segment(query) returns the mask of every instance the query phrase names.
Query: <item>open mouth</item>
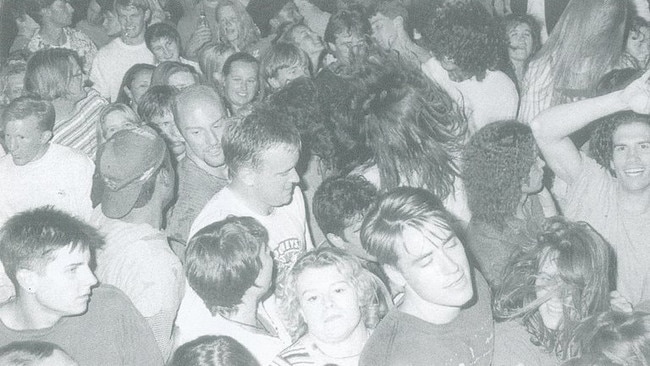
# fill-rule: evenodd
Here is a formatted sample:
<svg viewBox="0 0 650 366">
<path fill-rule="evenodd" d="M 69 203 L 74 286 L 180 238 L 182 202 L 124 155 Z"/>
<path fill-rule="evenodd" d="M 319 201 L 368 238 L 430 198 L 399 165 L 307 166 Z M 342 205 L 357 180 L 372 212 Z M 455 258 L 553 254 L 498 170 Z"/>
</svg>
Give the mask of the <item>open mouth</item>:
<svg viewBox="0 0 650 366">
<path fill-rule="evenodd" d="M 628 169 L 624 170 L 624 174 L 630 177 L 634 177 L 642 175 L 645 171 L 645 169 L 641 168 L 634 168 L 632 169 Z"/>
</svg>

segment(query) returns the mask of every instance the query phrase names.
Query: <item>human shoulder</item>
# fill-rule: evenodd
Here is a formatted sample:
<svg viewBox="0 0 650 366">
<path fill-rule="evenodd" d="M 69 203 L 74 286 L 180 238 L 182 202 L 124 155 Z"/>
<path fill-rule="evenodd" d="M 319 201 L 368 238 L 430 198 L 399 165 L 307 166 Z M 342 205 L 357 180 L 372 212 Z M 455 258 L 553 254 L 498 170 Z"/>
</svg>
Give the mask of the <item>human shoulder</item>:
<svg viewBox="0 0 650 366">
<path fill-rule="evenodd" d="M 80 151 L 70 147 L 54 143 L 51 143 L 49 148 L 45 155 L 53 161 L 60 165 L 63 165 L 67 167 L 77 166 L 78 167 L 89 168 L 94 170 L 94 163 L 89 157 Z M 67 164 L 60 164 L 63 160 Z"/>
</svg>

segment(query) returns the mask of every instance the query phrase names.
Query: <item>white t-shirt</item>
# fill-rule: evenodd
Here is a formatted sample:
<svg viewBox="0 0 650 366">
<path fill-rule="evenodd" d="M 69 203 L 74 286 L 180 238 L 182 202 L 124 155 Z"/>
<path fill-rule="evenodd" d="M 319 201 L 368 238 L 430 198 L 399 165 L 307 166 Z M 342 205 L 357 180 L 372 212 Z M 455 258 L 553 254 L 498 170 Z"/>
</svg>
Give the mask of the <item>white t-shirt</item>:
<svg viewBox="0 0 650 366">
<path fill-rule="evenodd" d="M 485 78 L 481 81 L 477 81 L 476 76 L 461 82 L 455 82 L 450 79 L 447 72 L 436 58 L 432 58 L 422 64 L 422 70 L 425 75 L 445 89 L 450 95 L 463 109 L 468 119 L 470 135 L 474 133 L 484 126 L 490 123 L 503 120 L 511 120 L 516 118 L 519 101 L 519 96 L 514 83 L 506 74 L 500 71 L 487 70 Z"/>
<path fill-rule="evenodd" d="M 222 220 L 231 215 L 252 217 L 259 221 L 268 231 L 269 239 L 268 245 L 271 250 L 278 271 L 282 272 L 290 268 L 301 254 L 314 248 L 307 224 L 304 201 L 301 190 L 296 186 L 292 200 L 288 205 L 274 208 L 270 215 L 264 216 L 253 211 L 233 193 L 229 185 L 213 196 L 196 218 L 191 227 L 189 238 L 191 239 L 196 232 L 209 224 Z"/>
<path fill-rule="evenodd" d="M 231 321 L 217 314 L 213 316 L 202 300 L 186 281 L 184 296 L 176 320 L 176 329 L 175 344 L 178 346 L 204 335 L 227 335 L 242 343 L 255 357 L 261 365 L 268 365 L 277 354 L 291 344 L 291 339 L 280 324 L 270 315 L 262 303 L 258 308 L 258 319 L 265 320 L 278 336 L 274 336 L 256 328 Z"/>
<path fill-rule="evenodd" d="M 93 88 L 97 90 L 104 98 L 108 99 L 112 102 L 116 101 L 123 78 L 126 72 L 134 65 L 138 63 L 154 64 L 154 56 L 146 46 L 145 41 L 137 45 L 128 45 L 123 42 L 119 36 L 108 44 L 100 49 L 94 59 L 90 75 L 90 80 L 94 83 Z"/>
<path fill-rule="evenodd" d="M 0 225 L 4 224 L 12 215 L 26 210 L 49 205 L 85 220 L 89 218 L 92 211 L 92 206 L 90 195 L 94 170 L 94 163 L 84 154 L 74 149 L 57 144 L 51 143 L 45 154 L 39 159 L 22 166 L 15 165 L 10 153 L 0 158 Z"/>
</svg>

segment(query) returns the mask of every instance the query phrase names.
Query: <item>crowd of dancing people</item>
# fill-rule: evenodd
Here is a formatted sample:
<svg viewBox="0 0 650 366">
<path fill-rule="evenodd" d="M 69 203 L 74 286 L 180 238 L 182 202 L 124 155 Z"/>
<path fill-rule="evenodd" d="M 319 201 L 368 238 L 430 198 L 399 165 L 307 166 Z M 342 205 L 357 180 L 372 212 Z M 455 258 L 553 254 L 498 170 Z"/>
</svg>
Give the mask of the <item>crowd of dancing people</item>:
<svg viewBox="0 0 650 366">
<path fill-rule="evenodd" d="M 0 365 L 197 366 L 490 366 L 650 366 L 650 4 L 641 0 L 0 0 Z"/>
</svg>

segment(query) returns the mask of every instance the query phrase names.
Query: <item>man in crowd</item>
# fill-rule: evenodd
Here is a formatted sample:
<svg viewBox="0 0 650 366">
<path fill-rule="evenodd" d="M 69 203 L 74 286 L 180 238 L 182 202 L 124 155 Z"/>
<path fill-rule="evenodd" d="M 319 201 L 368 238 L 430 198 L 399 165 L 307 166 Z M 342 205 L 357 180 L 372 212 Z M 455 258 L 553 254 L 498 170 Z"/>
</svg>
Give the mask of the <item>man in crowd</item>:
<svg viewBox="0 0 650 366">
<path fill-rule="evenodd" d="M 150 17 L 151 13 L 148 0 L 116 0 L 114 7 L 121 29 L 121 35 L 99 50 L 93 63 L 90 78 L 94 83 L 94 87 L 104 97 L 114 102 L 118 95 L 123 76 L 130 67 L 137 63 L 154 64 L 154 57 L 147 47 L 144 36 L 146 28 L 146 23 Z"/>
<path fill-rule="evenodd" d="M 92 211 L 90 195 L 94 165 L 89 158 L 77 150 L 50 142 L 55 121 L 54 109 L 51 102 L 31 97 L 19 97 L 12 102 L 2 114 L 7 155 L 0 158 L 0 194 L 0 225 L 14 214 L 28 209 L 46 205 L 50 205 L 86 220 Z"/>
<path fill-rule="evenodd" d="M 91 269 L 95 250 L 103 245 L 100 234 L 92 227 L 76 218 L 48 206 L 20 213 L 12 217 L 0 230 L 0 256 L 7 275 L 16 287 L 16 296 L 0 306 L 0 346 L 13 342 L 35 340 L 51 342 L 60 346 L 82 365 L 145 365 L 158 366 L 164 363 L 152 333 L 145 321 L 122 292 L 112 286 L 104 285 L 92 289 L 98 283 Z"/>
<path fill-rule="evenodd" d="M 388 277 L 404 291 L 401 302 L 385 316 L 366 343 L 359 362 L 360 366 L 403 365 L 421 366 L 442 364 L 467 365 L 490 365 L 492 360 L 494 333 L 489 289 L 485 280 L 477 273 L 473 274 L 463 247 L 452 226 L 453 219 L 436 196 L 424 189 L 403 187 L 394 190 L 380 198 L 379 202 L 366 216 L 361 234 L 363 247 L 381 263 Z"/>
<path fill-rule="evenodd" d="M 151 128 L 145 127 L 119 131 L 103 145 L 97 159 L 102 187 L 101 205 L 96 208 L 91 221 L 105 237 L 106 245 L 97 252 L 97 277 L 102 283 L 112 285 L 124 291 L 149 324 L 165 359 L 171 354 L 173 322 L 182 298 L 184 281 L 182 265 L 170 248 L 162 227 L 165 209 L 173 199 L 175 176 L 165 143 Z"/>
<path fill-rule="evenodd" d="M 184 250 L 189 233 L 191 224 L 209 200 L 228 183 L 228 169 L 225 163 L 221 142 L 224 132 L 228 127 L 227 113 L 221 99 L 214 89 L 207 86 L 195 85 L 185 89 L 175 96 L 173 104 L 173 114 L 179 131 L 186 143 L 186 155 L 177 165 L 177 175 L 179 179 L 177 199 L 168 217 L 167 228 L 168 235 L 174 241 L 173 245 L 180 258 L 184 258 Z"/>
</svg>

